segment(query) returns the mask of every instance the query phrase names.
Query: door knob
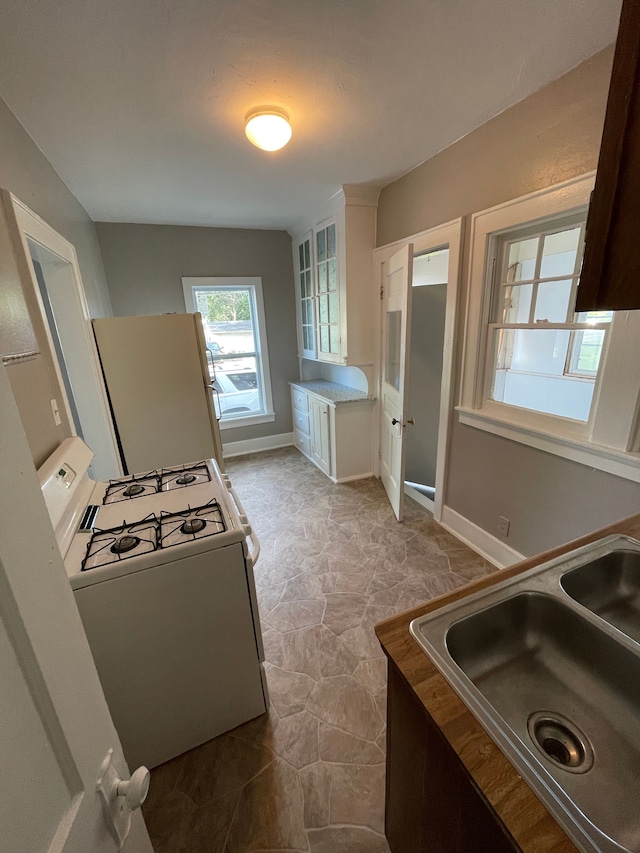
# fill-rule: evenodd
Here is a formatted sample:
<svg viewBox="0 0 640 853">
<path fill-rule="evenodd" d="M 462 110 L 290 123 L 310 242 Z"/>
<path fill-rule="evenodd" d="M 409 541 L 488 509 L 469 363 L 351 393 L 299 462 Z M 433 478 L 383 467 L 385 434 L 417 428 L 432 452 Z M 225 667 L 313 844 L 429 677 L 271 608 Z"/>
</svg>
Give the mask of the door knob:
<svg viewBox="0 0 640 853">
<path fill-rule="evenodd" d="M 150 772 L 146 767 L 141 766 L 133 773 L 128 781 L 121 781 L 117 783 L 116 791 L 118 796 L 124 796 L 128 805 L 129 809 L 133 811 L 141 807 L 148 793 L 150 781 Z"/>
<path fill-rule="evenodd" d="M 394 417 L 391 422 L 393 424 L 391 425 L 395 425 L 401 422 Z"/>
<path fill-rule="evenodd" d="M 97 791 L 102 800 L 105 821 L 117 844 L 117 850 L 121 849 L 130 831 L 132 811 L 139 809 L 146 797 L 149 789 L 150 773 L 146 767 L 139 767 L 128 780 L 123 780 L 121 770 L 114 758 L 113 749 L 110 749 L 101 766 L 96 786 Z"/>
<path fill-rule="evenodd" d="M 413 426 L 414 424 L 415 426 L 415 419 L 413 418 L 411 418 L 407 420 L 406 423 Z"/>
</svg>

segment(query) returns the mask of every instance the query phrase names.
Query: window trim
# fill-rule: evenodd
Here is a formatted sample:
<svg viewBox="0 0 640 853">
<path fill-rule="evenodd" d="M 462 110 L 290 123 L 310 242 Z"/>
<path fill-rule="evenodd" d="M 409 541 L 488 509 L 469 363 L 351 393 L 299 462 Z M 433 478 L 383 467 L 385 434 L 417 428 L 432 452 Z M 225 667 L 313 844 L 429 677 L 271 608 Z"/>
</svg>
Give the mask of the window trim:
<svg viewBox="0 0 640 853">
<path fill-rule="evenodd" d="M 505 203 L 473 215 L 471 220 L 470 253 L 460 403 L 457 408 L 459 422 L 640 483 L 640 454 L 638 450 L 637 412 L 640 408 L 640 364 L 634 366 L 634 359 L 628 358 L 629 347 L 640 339 L 640 312 L 616 312 L 611 323 L 611 333 L 606 336 L 603 354 L 603 365 L 596 382 L 590 416 L 587 423 L 532 411 L 486 398 L 493 280 L 493 260 L 496 244 L 503 235 L 528 224 L 544 224 L 587 208 L 595 176 L 593 172 L 562 184 Z M 615 419 L 605 413 L 616 411 Z"/>
<path fill-rule="evenodd" d="M 225 288 L 252 288 L 258 329 L 258 347 L 256 357 L 259 361 L 264 387 L 264 411 L 251 415 L 240 417 L 225 419 L 221 417 L 218 423 L 221 430 L 232 429 L 275 421 L 269 364 L 267 335 L 263 296 L 262 277 L 209 276 L 211 277 L 181 277 L 186 313 L 197 313 L 193 292 L 194 288 L 216 287 Z"/>
</svg>

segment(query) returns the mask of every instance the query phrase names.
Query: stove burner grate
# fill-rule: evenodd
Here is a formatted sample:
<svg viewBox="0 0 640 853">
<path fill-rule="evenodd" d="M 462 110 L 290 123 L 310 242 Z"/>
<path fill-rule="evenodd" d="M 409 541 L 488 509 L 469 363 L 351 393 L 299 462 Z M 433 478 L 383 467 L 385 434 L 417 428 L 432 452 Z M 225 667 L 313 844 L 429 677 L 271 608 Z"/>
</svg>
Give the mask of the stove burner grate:
<svg viewBox="0 0 640 853">
<path fill-rule="evenodd" d="M 205 461 L 189 465 L 189 464 L 172 468 L 152 471 L 120 480 L 110 480 L 103 500 L 103 505 L 155 494 L 159 492 L 210 482 L 211 475 Z"/>
<path fill-rule="evenodd" d="M 224 532 L 227 528 L 219 504 L 216 500 L 212 500 L 202 507 L 190 508 L 181 512 L 164 515 L 160 516 L 160 548 L 169 547 L 184 542 L 202 538 Z"/>
<path fill-rule="evenodd" d="M 158 493 L 160 490 L 160 477 L 157 471 L 151 471 L 144 474 L 119 480 L 110 480 L 103 500 L 103 504 L 109 504 L 124 500 L 130 500 L 139 497 Z"/>
<path fill-rule="evenodd" d="M 139 495 L 144 492 L 144 486 L 139 483 L 133 483 L 124 490 L 122 494 L 126 497 L 133 497 Z"/>
<path fill-rule="evenodd" d="M 139 545 L 140 541 L 139 537 L 129 535 L 125 535 L 117 539 L 111 546 L 110 551 L 115 554 L 121 554 L 126 553 L 137 547 Z"/>
<path fill-rule="evenodd" d="M 194 534 L 203 530 L 207 523 L 205 519 L 201 518 L 194 518 L 188 519 L 180 526 L 180 531 L 185 534 Z"/>
<path fill-rule="evenodd" d="M 81 565 L 81 572 L 107 565 L 129 557 L 136 556 L 222 533 L 228 529 L 219 502 L 213 499 L 205 505 L 170 514 L 161 513 L 159 517 L 153 514 L 137 522 L 103 530 L 96 528 L 87 546 L 86 553 Z"/>
<path fill-rule="evenodd" d="M 187 486 L 200 484 L 209 482 L 211 478 L 208 466 L 205 462 L 202 462 L 170 469 L 164 469 L 160 472 L 161 488 L 163 491 L 170 490 Z"/>
<path fill-rule="evenodd" d="M 81 564 L 81 572 L 107 565 L 133 556 L 158 550 L 160 546 L 159 537 L 160 524 L 156 516 L 152 515 L 140 521 L 114 528 L 106 529 L 95 528 L 92 536 L 87 546 L 86 552 Z"/>
</svg>

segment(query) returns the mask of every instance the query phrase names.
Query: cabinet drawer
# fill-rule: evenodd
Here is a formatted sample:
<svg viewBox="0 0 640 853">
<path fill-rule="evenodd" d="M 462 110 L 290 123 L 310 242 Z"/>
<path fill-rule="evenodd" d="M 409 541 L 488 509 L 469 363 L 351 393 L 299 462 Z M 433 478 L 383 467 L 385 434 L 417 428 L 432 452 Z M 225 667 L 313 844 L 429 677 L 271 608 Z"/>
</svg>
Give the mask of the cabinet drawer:
<svg viewBox="0 0 640 853">
<path fill-rule="evenodd" d="M 310 432 L 310 425 L 309 414 L 294 408 L 293 411 L 293 416 L 294 428 L 308 436 Z"/>
<path fill-rule="evenodd" d="M 308 412 L 309 408 L 308 401 L 308 395 L 304 392 L 296 389 L 292 389 L 292 400 L 293 408 L 298 410 L 302 412 Z"/>
<path fill-rule="evenodd" d="M 297 429 L 294 429 L 294 436 L 295 444 L 306 456 L 311 456 L 310 439 L 308 435 L 304 434 Z"/>
</svg>

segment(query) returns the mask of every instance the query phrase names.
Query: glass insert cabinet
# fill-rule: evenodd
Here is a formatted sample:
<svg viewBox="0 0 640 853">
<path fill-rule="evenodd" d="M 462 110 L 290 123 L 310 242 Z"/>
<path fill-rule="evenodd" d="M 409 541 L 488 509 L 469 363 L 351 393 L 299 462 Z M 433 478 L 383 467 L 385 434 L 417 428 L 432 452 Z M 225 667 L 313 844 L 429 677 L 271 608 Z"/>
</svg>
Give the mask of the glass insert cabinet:
<svg viewBox="0 0 640 853">
<path fill-rule="evenodd" d="M 334 221 L 326 223 L 304 236 L 298 245 L 298 294 L 300 342 L 301 355 L 306 358 L 333 361 L 341 361 L 340 333 L 339 280 L 337 245 L 337 227 Z"/>
<path fill-rule="evenodd" d="M 373 360 L 373 308 L 376 298 L 372 272 L 372 252 L 375 246 L 377 199 L 378 189 L 345 187 L 334 198 L 329 206 L 317 220 L 308 222 L 295 236 L 293 250 L 295 271 L 299 356 L 306 359 L 350 365 L 370 365 Z"/>
</svg>

